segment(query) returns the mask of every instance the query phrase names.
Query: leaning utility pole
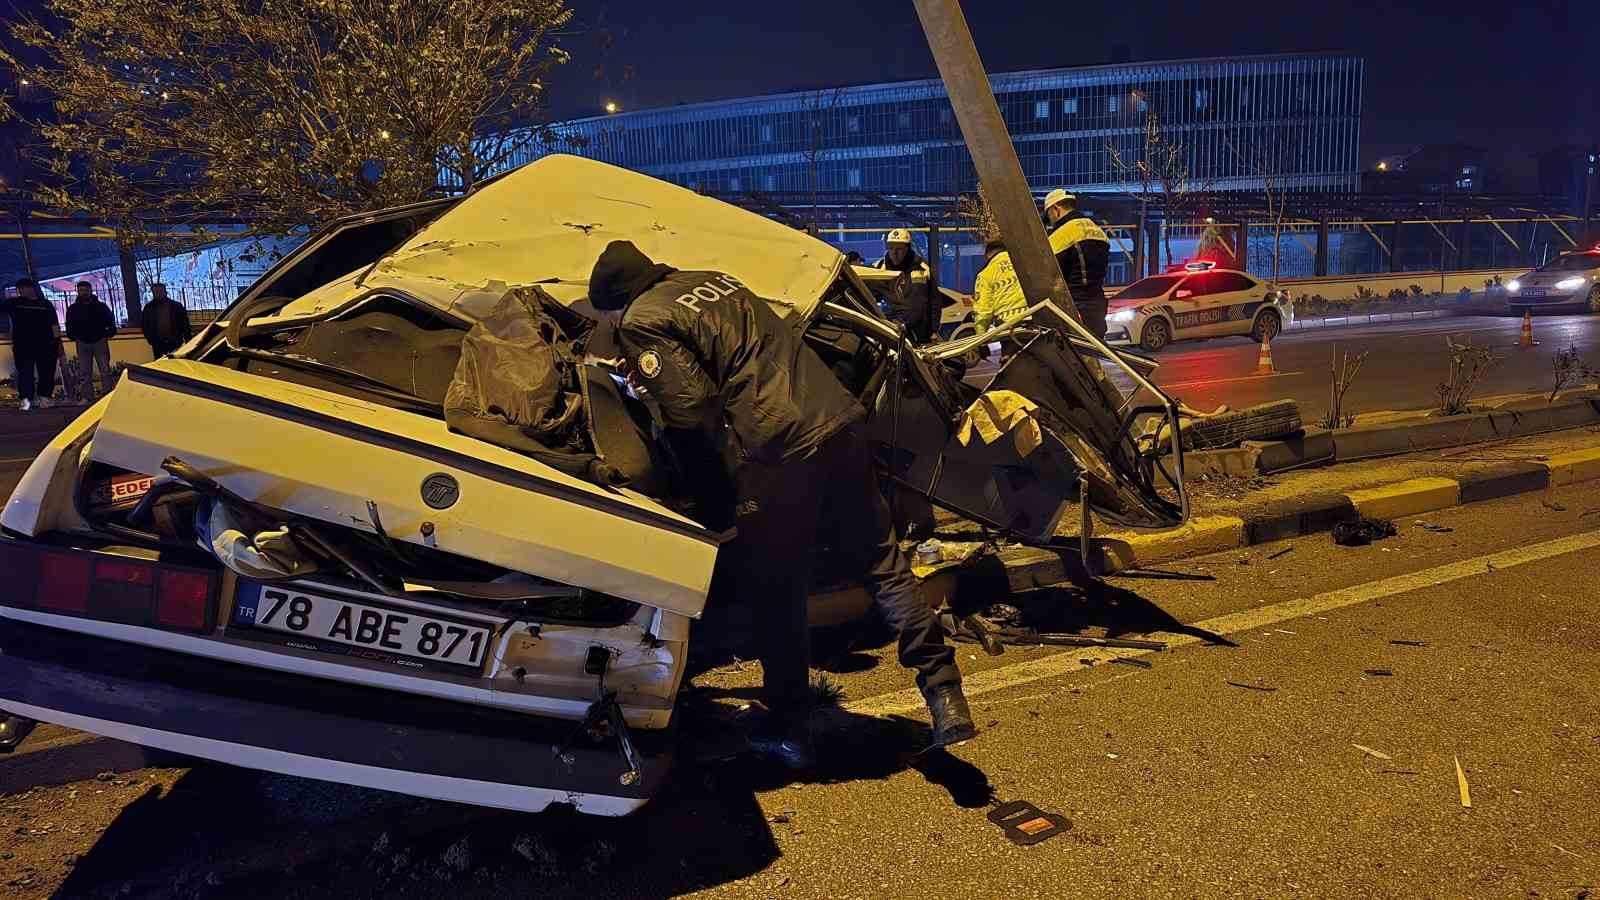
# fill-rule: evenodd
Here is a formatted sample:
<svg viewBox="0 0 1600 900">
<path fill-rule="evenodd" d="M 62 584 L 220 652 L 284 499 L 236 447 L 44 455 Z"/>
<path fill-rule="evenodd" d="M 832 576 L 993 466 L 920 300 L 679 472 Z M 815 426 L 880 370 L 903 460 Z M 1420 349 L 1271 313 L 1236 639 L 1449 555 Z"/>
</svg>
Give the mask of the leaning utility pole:
<svg viewBox="0 0 1600 900">
<path fill-rule="evenodd" d="M 964 17 L 957 0 L 913 0 L 970 154 L 1024 293 L 1031 305 L 1047 298 L 1081 322 L 1047 238 L 1031 192 Z"/>
</svg>

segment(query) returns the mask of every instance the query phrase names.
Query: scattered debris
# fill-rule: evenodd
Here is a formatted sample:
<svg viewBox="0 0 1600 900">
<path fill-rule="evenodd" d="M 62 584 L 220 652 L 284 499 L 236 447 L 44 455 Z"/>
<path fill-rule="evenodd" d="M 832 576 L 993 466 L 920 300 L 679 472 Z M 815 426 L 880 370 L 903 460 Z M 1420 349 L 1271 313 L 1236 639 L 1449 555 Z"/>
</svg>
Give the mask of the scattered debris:
<svg viewBox="0 0 1600 900">
<path fill-rule="evenodd" d="M 1224 683 L 1232 686 L 1255 691 L 1264 692 L 1274 692 L 1279 689 L 1271 686 L 1255 685 L 1237 682 L 1229 680 Z"/>
<path fill-rule="evenodd" d="M 1356 520 L 1336 523 L 1332 531 L 1334 542 L 1341 546 L 1364 546 L 1378 540 L 1396 535 L 1397 531 L 1392 522 L 1363 518 Z"/>
<path fill-rule="evenodd" d="M 553 872 L 557 867 L 558 858 L 555 852 L 546 844 L 541 836 L 520 835 L 512 844 L 512 850 L 520 856 L 536 866 L 541 870 Z"/>
<path fill-rule="evenodd" d="M 1541 502 L 1543 506 L 1554 511 L 1563 512 L 1567 510 L 1567 507 L 1557 502 L 1554 502 L 1544 498 Z"/>
<path fill-rule="evenodd" d="M 1458 757 L 1453 755 L 1461 804 L 1463 808 L 1471 808 L 1472 804 L 1471 802 L 1469 786 L 1465 774 Z"/>
<path fill-rule="evenodd" d="M 1596 507 L 1584 511 L 1579 514 L 1579 518 L 1585 518 L 1591 515 L 1600 514 L 1600 507 Z"/>
<path fill-rule="evenodd" d="M 1284 629 L 1279 628 L 1275 629 L 1275 633 L 1278 633 L 1287 635 L 1296 636 L 1297 634 L 1296 632 Z"/>
<path fill-rule="evenodd" d="M 1551 847 L 1564 854 L 1580 860 L 1587 862 L 1587 858 L 1571 851 L 1557 844 L 1551 843 Z"/>
<path fill-rule="evenodd" d="M 1271 554 L 1266 557 L 1267 560 L 1275 560 L 1294 551 L 1294 547 L 1290 546 Z"/>
<path fill-rule="evenodd" d="M 471 867 L 471 855 L 467 837 L 463 837 L 448 847 L 444 852 L 442 858 L 443 864 L 459 873 L 464 873 Z"/>
<path fill-rule="evenodd" d="M 1418 520 L 1413 523 L 1415 526 L 1432 533 L 1451 533 L 1455 530 L 1450 527 L 1428 522 Z"/>
<path fill-rule="evenodd" d="M 1363 671 L 1369 676 L 1388 677 L 1393 676 L 1393 670 L 1386 668 L 1368 668 Z"/>
<path fill-rule="evenodd" d="M 845 692 L 841 684 L 826 674 L 820 674 L 812 685 L 812 695 L 814 707 L 819 708 L 837 707 L 842 704 L 845 697 Z"/>
<path fill-rule="evenodd" d="M 1146 669 L 1153 668 L 1150 662 L 1139 659 L 1128 657 L 1114 657 L 1110 662 Z"/>
<path fill-rule="evenodd" d="M 1428 642 L 1420 640 L 1406 639 L 1393 639 L 1388 642 L 1392 645 L 1396 645 L 1418 647 L 1424 647 L 1428 646 Z"/>
<path fill-rule="evenodd" d="M 1351 746 L 1372 757 L 1387 761 L 1392 761 L 1392 757 L 1378 750 L 1362 745 L 1352 743 Z"/>
<path fill-rule="evenodd" d="M 1002 827 L 1007 838 L 1019 846 L 1031 846 L 1072 829 L 1073 823 L 1061 815 L 1042 811 L 1028 801 L 1010 801 L 999 805 L 987 814 L 988 820 Z"/>
</svg>

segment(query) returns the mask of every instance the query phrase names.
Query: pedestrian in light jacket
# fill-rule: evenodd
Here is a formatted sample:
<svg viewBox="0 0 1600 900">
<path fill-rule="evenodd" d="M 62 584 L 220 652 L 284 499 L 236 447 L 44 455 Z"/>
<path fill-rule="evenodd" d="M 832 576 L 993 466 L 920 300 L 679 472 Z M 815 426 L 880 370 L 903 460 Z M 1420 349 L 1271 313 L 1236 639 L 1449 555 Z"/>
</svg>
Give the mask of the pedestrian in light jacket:
<svg viewBox="0 0 1600 900">
<path fill-rule="evenodd" d="M 101 394 L 109 393 L 112 385 L 109 339 L 115 335 L 117 329 L 114 315 L 109 306 L 95 296 L 91 283 L 87 281 L 79 281 L 76 286 L 76 297 L 66 311 L 66 336 L 75 343 L 80 381 L 81 397 L 86 402 L 93 402 L 95 395 L 92 387 L 91 368 L 97 369 Z"/>
</svg>

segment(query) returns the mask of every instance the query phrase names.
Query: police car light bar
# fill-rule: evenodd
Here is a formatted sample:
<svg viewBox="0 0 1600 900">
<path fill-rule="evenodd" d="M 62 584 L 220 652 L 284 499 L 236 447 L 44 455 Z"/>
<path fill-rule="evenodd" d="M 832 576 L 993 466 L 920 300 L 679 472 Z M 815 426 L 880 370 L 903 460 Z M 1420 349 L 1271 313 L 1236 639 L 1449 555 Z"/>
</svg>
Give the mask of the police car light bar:
<svg viewBox="0 0 1600 900">
<path fill-rule="evenodd" d="M 1185 263 L 1183 268 L 1187 271 L 1208 271 L 1216 267 L 1216 262 L 1212 260 L 1193 260 Z"/>
</svg>

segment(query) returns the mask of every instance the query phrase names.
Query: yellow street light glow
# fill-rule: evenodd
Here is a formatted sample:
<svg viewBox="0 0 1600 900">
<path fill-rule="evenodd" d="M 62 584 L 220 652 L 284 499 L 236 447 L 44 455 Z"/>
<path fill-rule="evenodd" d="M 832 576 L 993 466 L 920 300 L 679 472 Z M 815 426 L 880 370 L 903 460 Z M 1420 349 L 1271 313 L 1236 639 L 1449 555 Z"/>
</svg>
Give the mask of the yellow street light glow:
<svg viewBox="0 0 1600 900">
<path fill-rule="evenodd" d="M 1387 171 L 1388 165 L 1386 161 L 1380 161 L 1377 165 L 1378 171 Z"/>
<path fill-rule="evenodd" d="M 604 105 L 605 112 L 609 114 L 613 114 L 617 112 L 619 108 L 617 103 L 614 101 L 607 101 Z"/>
<path fill-rule="evenodd" d="M 391 136 L 389 131 L 385 129 L 380 131 L 380 138 L 386 140 L 390 139 Z"/>
</svg>

